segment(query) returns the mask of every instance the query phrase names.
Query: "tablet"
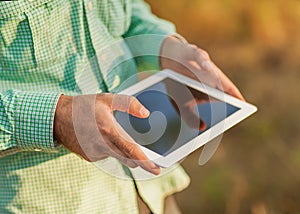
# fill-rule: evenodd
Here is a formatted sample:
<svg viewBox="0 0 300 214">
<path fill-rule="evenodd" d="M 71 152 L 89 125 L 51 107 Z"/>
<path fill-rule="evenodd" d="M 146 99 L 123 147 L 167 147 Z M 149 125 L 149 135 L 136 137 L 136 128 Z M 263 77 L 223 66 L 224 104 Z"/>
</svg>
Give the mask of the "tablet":
<svg viewBox="0 0 300 214">
<path fill-rule="evenodd" d="M 258 110 L 254 105 L 244 102 L 221 91 L 194 80 L 171 70 L 163 70 L 124 90 L 119 94 L 134 95 L 150 112 L 150 116 L 145 119 L 140 119 L 123 112 L 116 111 L 114 114 L 117 121 L 124 129 L 139 145 L 148 158 L 161 167 L 168 167 L 176 163 L 200 147 L 217 137 L 230 128 Z"/>
</svg>

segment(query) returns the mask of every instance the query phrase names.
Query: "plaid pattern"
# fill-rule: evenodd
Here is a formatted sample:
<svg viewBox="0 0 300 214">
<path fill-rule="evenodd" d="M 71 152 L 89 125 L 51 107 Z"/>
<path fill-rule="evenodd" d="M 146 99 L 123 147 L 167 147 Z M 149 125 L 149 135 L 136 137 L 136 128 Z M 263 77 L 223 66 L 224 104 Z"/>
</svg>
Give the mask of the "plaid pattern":
<svg viewBox="0 0 300 214">
<path fill-rule="evenodd" d="M 17 99 L 19 102 L 15 110 L 15 135 L 18 148 L 19 147 L 23 150 L 32 150 L 45 149 L 49 148 L 52 149 L 55 147 L 53 141 L 53 126 L 55 103 L 57 103 L 60 94 L 54 96 L 45 92 L 43 93 L 22 93 L 20 92 Z M 52 104 L 52 106 L 48 104 Z"/>
<path fill-rule="evenodd" d="M 159 69 L 158 53 L 164 36 L 174 33 L 173 25 L 152 15 L 147 5 L 140 0 L 23 0 L 21 1 L 0 1 L 0 158 L 0 213 L 137 213 L 136 190 L 132 178 L 127 176 L 126 170 L 117 160 L 110 158 L 101 163 L 113 168 L 123 179 L 112 176 L 98 169 L 94 165 L 82 160 L 61 147 L 57 147 L 53 141 L 53 122 L 56 105 L 59 97 L 62 93 L 70 95 L 96 93 L 108 91 L 115 92 L 121 90 L 121 83 L 136 73 L 137 69 Z M 154 213 L 161 213 L 163 209 L 163 198 L 167 195 L 184 188 L 189 184 L 189 179 L 180 167 L 170 173 L 152 180 L 135 182 L 139 192 Z M 130 40 L 130 36 L 153 34 L 139 39 Z"/>
</svg>

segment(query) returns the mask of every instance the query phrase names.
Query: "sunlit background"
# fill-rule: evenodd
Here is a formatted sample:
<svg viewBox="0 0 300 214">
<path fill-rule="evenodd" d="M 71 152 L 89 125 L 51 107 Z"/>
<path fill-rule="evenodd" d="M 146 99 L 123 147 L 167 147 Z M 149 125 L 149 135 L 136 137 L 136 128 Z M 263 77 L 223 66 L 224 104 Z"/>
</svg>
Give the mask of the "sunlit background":
<svg viewBox="0 0 300 214">
<path fill-rule="evenodd" d="M 159 16 L 176 23 L 177 29 L 189 42 L 194 43 L 209 52 L 211 57 L 238 86 L 248 101 L 258 106 L 259 112 L 227 132 L 224 136 L 221 144 L 213 158 L 205 165 L 200 167 L 197 163 L 200 154 L 197 150 L 182 163 L 191 177 L 192 182 L 189 188 L 176 196 L 180 207 L 184 213 L 224 213 L 228 214 L 243 213 L 259 214 L 270 213 L 300 213 L 300 76 L 300 0 L 261 0 L 257 1 L 215 0 L 206 1 L 202 0 L 148 0 L 154 12 Z"/>
</svg>

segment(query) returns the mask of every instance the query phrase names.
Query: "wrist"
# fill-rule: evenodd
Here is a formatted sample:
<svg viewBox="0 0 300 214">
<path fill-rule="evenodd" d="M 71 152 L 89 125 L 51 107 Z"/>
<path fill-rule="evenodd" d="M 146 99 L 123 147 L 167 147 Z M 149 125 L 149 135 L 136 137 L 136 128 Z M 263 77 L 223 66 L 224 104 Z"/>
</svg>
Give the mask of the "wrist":
<svg viewBox="0 0 300 214">
<path fill-rule="evenodd" d="M 161 69 L 165 69 L 170 68 L 168 69 L 173 69 L 174 65 L 181 61 L 181 55 L 187 43 L 185 39 L 181 38 L 183 39 L 178 38 L 176 35 L 172 35 L 165 38 L 162 44 L 160 52 L 160 63 Z"/>
<path fill-rule="evenodd" d="M 64 118 L 69 117 L 69 116 L 72 117 L 72 96 L 61 95 L 56 106 L 55 114 L 54 119 L 54 125 L 53 129 L 54 133 L 53 132 L 54 139 L 56 142 L 61 143 L 60 140 L 63 130 L 64 122 L 66 122 Z M 71 112 L 71 116 L 70 113 L 68 112 Z M 69 110 L 71 109 L 71 111 Z"/>
</svg>

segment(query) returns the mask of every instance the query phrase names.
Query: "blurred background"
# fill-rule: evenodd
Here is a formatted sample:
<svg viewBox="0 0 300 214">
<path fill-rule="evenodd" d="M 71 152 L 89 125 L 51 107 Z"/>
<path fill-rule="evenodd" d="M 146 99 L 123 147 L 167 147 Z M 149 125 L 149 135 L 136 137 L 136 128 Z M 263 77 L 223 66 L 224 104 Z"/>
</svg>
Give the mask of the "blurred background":
<svg viewBox="0 0 300 214">
<path fill-rule="evenodd" d="M 155 14 L 176 24 L 178 32 L 189 41 L 208 51 L 213 60 L 238 86 L 248 101 L 258 106 L 259 111 L 254 115 L 224 134 L 222 142 L 213 158 L 203 166 L 197 165 L 200 152 L 196 151 L 182 163 L 191 177 L 192 182 L 188 189 L 176 195 L 180 207 L 184 213 L 224 213 L 228 214 L 243 213 L 259 214 L 270 213 L 300 213 L 300 101 L 298 93 L 300 92 L 300 0 L 269 0 L 249 1 L 227 0 L 166 0 L 162 1 L 152 0 L 147 0 Z"/>
</svg>

